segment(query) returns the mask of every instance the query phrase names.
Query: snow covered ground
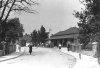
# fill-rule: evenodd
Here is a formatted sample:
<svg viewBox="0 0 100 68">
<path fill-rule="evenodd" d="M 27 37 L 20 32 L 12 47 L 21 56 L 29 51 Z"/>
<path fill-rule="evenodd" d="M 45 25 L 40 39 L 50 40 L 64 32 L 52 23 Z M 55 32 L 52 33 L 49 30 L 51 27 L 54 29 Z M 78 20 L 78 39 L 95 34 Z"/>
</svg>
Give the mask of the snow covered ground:
<svg viewBox="0 0 100 68">
<path fill-rule="evenodd" d="M 24 55 L 21 56 L 21 57 L 7 61 L 2 62 L 0 63 L 0 67 L 5 68 L 22 68 L 20 67 L 25 68 L 73 68 L 71 67 L 75 64 L 76 60 L 75 57 L 72 56 L 64 53 L 58 50 L 59 49 L 49 48 L 43 48 L 39 47 L 37 48 L 33 48 L 33 52 L 31 56 L 28 52 L 28 47 L 26 47 L 22 50 L 24 51 Z"/>
<path fill-rule="evenodd" d="M 33 52 L 31 56 L 28 52 L 28 47 L 23 47 L 21 50 L 21 52 L 25 52 L 24 53 L 21 57 L 14 59 L 8 61 L 0 62 L 0 67 L 5 68 L 19 68 L 23 67 L 24 68 L 100 68 L 100 65 L 98 65 L 97 58 L 93 58 L 92 56 L 82 55 L 80 60 L 79 55 L 79 54 L 75 52 L 71 52 L 71 51 L 68 52 L 66 48 L 62 48 L 60 51 L 58 48 L 44 48 L 40 47 L 36 48 L 38 47 L 33 47 Z"/>
<path fill-rule="evenodd" d="M 74 67 L 72 68 L 100 68 L 100 66 L 97 61 L 97 58 L 91 57 L 93 56 L 81 55 L 81 59 L 79 58 L 79 54 L 75 52 L 71 52 L 71 51 L 68 52 L 66 48 L 62 48 L 61 51 L 68 54 L 72 55 L 77 58 L 77 61 Z"/>
</svg>

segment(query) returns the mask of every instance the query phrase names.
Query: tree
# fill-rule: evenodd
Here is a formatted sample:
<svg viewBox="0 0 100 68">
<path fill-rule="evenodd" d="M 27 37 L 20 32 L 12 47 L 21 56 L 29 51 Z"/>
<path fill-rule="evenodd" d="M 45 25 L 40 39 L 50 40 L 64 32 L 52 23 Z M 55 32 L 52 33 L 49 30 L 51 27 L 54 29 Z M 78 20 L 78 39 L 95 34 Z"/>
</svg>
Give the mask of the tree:
<svg viewBox="0 0 100 68">
<path fill-rule="evenodd" d="M 5 38 L 4 38 L 6 33 L 5 33 L 7 30 L 7 26 L 9 25 L 7 25 L 9 14 L 10 16 L 10 13 L 14 12 L 12 11 L 18 12 L 25 11 L 23 12 L 32 13 L 36 13 L 36 12 L 33 8 L 32 10 L 32 6 L 37 5 L 39 4 L 35 1 L 31 0 L 0 0 L 0 41 L 5 40 Z M 20 23 L 20 28 L 24 29 L 23 28 L 22 23 L 21 25 Z M 11 33 L 12 31 L 12 27 L 10 31 L 7 31 Z M 20 35 L 23 33 L 19 34 Z"/>
<path fill-rule="evenodd" d="M 32 13 L 36 13 L 36 12 L 33 8 L 32 10 L 32 6 L 37 5 L 39 4 L 35 1 L 31 0 L 0 0 L 0 41 L 5 40 L 5 38 L 4 38 L 6 33 L 4 33 L 8 30 L 6 30 L 9 14 L 10 16 L 10 12 L 11 14 L 13 11 L 18 12 L 25 11 L 23 12 Z M 21 25 L 19 26 L 23 28 L 23 26 Z M 20 33 L 19 35 L 21 35 Z"/>
<path fill-rule="evenodd" d="M 26 12 L 31 13 L 35 13 L 36 11 L 32 9 L 32 5 L 37 5 L 35 4 L 39 5 L 38 4 L 36 1 L 30 0 L 1 0 L 0 3 L 0 16 L 1 14 L 0 19 L 1 22 L 6 22 L 8 18 L 8 17 L 12 11 L 19 12 L 23 11 Z"/>
<path fill-rule="evenodd" d="M 40 39 L 41 43 L 45 43 L 47 38 L 48 38 L 49 33 L 47 32 L 46 31 L 46 30 L 43 26 L 43 24 L 40 29 Z"/>
<path fill-rule="evenodd" d="M 100 16 L 100 11 L 99 6 L 100 6 L 99 2 L 100 4 L 99 0 L 83 0 L 81 1 L 80 1 L 83 5 L 84 3 L 85 9 L 83 9 L 80 13 L 79 11 L 75 11 L 75 14 L 74 14 L 76 18 L 80 18 L 79 19 L 78 25 L 80 29 L 80 32 L 79 32 L 82 38 L 82 35 L 84 37 L 83 40 L 85 38 L 89 40 L 92 40 L 90 39 L 94 40 L 98 39 L 97 36 L 99 36 L 100 30 L 100 23 L 98 22 L 100 19 L 99 20 Z M 85 41 L 87 41 L 86 39 Z"/>
<path fill-rule="evenodd" d="M 13 11 L 18 12 L 19 12 L 23 11 L 29 13 L 36 13 L 36 12 L 33 8 L 32 10 L 32 6 L 37 5 L 39 4 L 35 1 L 31 0 L 0 0 L 0 43 L 1 41 L 5 41 L 9 42 L 13 40 L 14 43 L 14 39 L 15 40 L 22 36 L 23 34 L 23 28 L 22 24 L 18 23 L 18 20 L 14 19 L 9 22 L 16 22 L 14 23 L 9 23 L 8 18 L 11 12 L 12 13 Z M 11 27 L 11 29 L 9 25 L 13 26 Z"/>
<path fill-rule="evenodd" d="M 49 32 L 46 32 L 46 30 L 42 25 L 40 29 L 41 30 L 35 31 L 37 30 L 33 30 L 32 34 L 31 32 L 32 42 L 36 44 L 36 45 L 41 43 L 45 43 L 47 38 L 48 38 Z"/>
<path fill-rule="evenodd" d="M 24 39 L 20 40 L 21 47 L 22 46 L 26 46 L 26 41 L 27 40 Z"/>
<path fill-rule="evenodd" d="M 23 28 L 22 24 L 20 24 L 20 22 L 18 18 L 13 18 L 15 19 L 11 19 L 6 22 L 2 23 L 1 24 L 0 30 L 1 28 L 0 32 L 1 30 L 0 35 L 0 39 L 1 37 L 0 42 L 3 41 L 7 42 L 6 43 L 5 46 L 6 44 L 5 49 L 5 53 L 8 54 L 9 54 L 9 47 L 10 43 L 12 45 L 17 41 L 15 40 L 19 40 L 19 38 L 23 36 L 24 29 Z"/>
<path fill-rule="evenodd" d="M 12 42 L 10 41 L 15 42 L 17 39 L 18 41 L 20 37 L 23 37 L 23 31 L 24 33 L 23 25 L 20 23 L 19 18 L 16 18 L 8 20 L 8 22 L 6 24 L 7 27 L 5 29 L 7 30 L 3 33 L 5 33 L 5 37 L 3 37 L 7 40 L 5 41 Z"/>
<path fill-rule="evenodd" d="M 79 18 L 78 27 L 79 25 L 80 30 L 79 35 L 80 33 L 80 37 L 79 38 L 82 43 L 86 42 L 88 38 L 89 41 L 87 43 L 91 41 L 95 41 L 99 42 L 100 40 L 100 0 L 80 0 L 80 2 L 85 6 L 85 10 L 84 8 L 80 13 L 79 11 L 75 11 L 75 17 L 78 18 Z M 98 46 L 97 44 L 98 50 L 97 50 L 99 57 L 97 58 L 100 58 L 100 43 Z M 82 41 L 83 39 L 84 41 L 85 42 Z"/>
<path fill-rule="evenodd" d="M 37 45 L 38 39 L 38 32 L 36 30 L 32 30 L 34 31 L 31 33 L 32 40 L 31 41 L 36 45 Z"/>
</svg>

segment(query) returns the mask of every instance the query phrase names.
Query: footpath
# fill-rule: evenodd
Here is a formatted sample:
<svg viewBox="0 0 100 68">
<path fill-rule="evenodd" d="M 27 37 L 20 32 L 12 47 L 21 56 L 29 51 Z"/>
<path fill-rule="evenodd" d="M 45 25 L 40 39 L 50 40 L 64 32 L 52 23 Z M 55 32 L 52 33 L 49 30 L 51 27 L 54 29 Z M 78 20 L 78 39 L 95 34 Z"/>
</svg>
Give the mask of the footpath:
<svg viewBox="0 0 100 68">
<path fill-rule="evenodd" d="M 66 48 L 62 48 L 61 51 L 65 53 L 69 54 L 75 57 L 76 59 L 76 63 L 74 67 L 72 68 L 100 68 L 100 65 L 98 63 L 97 58 L 94 58 L 94 57 L 81 54 L 81 60 L 79 57 L 79 53 L 74 52 L 70 51 L 66 51 L 68 50 Z"/>
<path fill-rule="evenodd" d="M 9 60 L 14 59 L 18 57 L 19 57 L 24 54 L 24 47 L 21 47 L 21 51 L 19 52 L 15 52 L 5 56 L 0 56 L 0 62 L 6 61 Z"/>
<path fill-rule="evenodd" d="M 94 57 L 81 54 L 81 60 L 79 57 L 79 53 L 74 52 L 70 51 L 67 51 L 67 48 L 61 48 L 61 52 L 63 52 L 73 56 L 76 58 L 76 63 L 73 68 L 100 68 L 100 65 L 98 63 L 97 58 L 94 58 Z M 12 59 L 19 57 L 24 54 L 25 49 L 23 48 L 25 47 L 22 47 L 20 52 L 15 52 L 11 54 L 4 56 L 0 56 L 0 62 L 1 62 Z"/>
</svg>

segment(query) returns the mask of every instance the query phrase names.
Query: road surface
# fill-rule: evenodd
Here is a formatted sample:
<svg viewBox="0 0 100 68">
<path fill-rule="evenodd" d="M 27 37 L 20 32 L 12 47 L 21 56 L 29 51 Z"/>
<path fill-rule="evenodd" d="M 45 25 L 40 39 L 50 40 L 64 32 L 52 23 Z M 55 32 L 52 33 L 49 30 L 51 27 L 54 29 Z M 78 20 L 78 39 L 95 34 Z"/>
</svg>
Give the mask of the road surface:
<svg viewBox="0 0 100 68">
<path fill-rule="evenodd" d="M 75 64 L 76 60 L 73 56 L 60 52 L 60 50 L 52 48 L 41 48 L 43 47 L 33 48 L 33 51 L 31 56 L 28 52 L 28 47 L 25 47 L 25 51 L 23 55 L 15 59 L 10 60 L 2 62 L 0 62 L 0 67 L 5 68 L 22 68 L 20 67 L 25 68 L 73 68 L 71 67 Z"/>
</svg>

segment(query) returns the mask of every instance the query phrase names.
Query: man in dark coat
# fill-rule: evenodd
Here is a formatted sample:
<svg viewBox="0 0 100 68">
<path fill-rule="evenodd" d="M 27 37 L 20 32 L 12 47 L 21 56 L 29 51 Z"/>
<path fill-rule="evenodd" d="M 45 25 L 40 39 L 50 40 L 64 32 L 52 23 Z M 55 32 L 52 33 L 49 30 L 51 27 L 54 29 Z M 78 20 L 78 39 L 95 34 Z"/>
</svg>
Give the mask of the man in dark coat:
<svg viewBox="0 0 100 68">
<path fill-rule="evenodd" d="M 32 44 L 29 44 L 29 52 L 31 56 L 32 50 Z"/>
</svg>

